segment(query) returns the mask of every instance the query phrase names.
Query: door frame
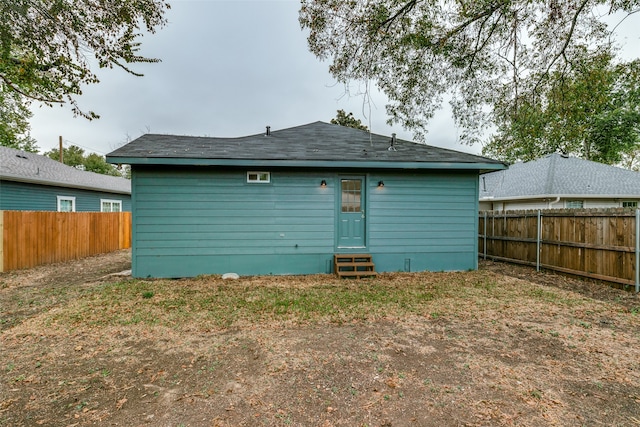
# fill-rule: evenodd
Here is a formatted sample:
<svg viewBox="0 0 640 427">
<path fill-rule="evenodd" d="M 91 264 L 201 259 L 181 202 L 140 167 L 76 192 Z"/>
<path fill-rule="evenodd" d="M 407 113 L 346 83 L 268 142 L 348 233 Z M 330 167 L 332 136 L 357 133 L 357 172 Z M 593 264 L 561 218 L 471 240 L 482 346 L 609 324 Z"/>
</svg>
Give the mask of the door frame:
<svg viewBox="0 0 640 427">
<path fill-rule="evenodd" d="M 369 232 L 368 209 L 369 205 L 368 174 L 338 174 L 336 178 L 335 227 L 335 235 L 334 248 L 337 253 L 352 253 L 367 252 L 369 243 Z M 351 247 L 340 247 L 340 223 L 342 204 L 342 179 L 360 179 L 362 183 L 361 186 L 361 211 L 364 211 L 363 244 L 363 246 Z"/>
</svg>

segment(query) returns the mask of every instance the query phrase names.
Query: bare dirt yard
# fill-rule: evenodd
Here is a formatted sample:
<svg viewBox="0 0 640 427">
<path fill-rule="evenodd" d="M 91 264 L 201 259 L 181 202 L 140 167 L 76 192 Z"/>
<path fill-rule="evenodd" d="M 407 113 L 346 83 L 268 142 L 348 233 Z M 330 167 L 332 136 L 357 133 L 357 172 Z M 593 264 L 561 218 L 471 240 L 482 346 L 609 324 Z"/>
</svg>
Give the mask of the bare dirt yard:
<svg viewBox="0 0 640 427">
<path fill-rule="evenodd" d="M 68 263 L 0 274 L 0 426 L 475 426 L 640 426 L 640 299 L 632 292 L 507 264 L 484 262 L 478 272 L 383 274 L 374 279 L 343 280 L 327 275 L 284 277 L 244 277 L 235 281 L 223 281 L 218 275 L 179 280 L 139 280 L 111 274 L 130 268 L 130 252 L 123 251 Z"/>
</svg>

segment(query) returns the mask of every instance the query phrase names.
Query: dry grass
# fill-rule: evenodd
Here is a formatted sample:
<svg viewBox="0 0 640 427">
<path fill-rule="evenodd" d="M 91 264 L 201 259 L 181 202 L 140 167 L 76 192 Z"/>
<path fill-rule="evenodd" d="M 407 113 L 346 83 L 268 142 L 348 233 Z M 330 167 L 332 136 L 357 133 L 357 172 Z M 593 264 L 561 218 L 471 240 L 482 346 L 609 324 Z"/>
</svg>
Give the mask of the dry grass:
<svg viewBox="0 0 640 427">
<path fill-rule="evenodd" d="M 547 286 L 484 269 L 476 272 L 399 274 L 383 274 L 378 279 L 351 281 L 324 275 L 300 277 L 250 277 L 228 282 L 215 275 L 188 280 L 160 280 L 108 279 L 73 285 L 40 280 L 36 286 L 9 276 L 0 277 L 3 316 L 11 319 L 0 337 L 0 425 L 157 425 L 161 426 L 262 425 L 360 426 L 523 425 L 638 425 L 640 416 L 640 307 L 637 296 L 612 289 L 605 300 L 567 289 L 571 280 L 558 276 L 543 276 Z"/>
<path fill-rule="evenodd" d="M 290 277 L 251 277 L 233 281 L 224 281 L 218 276 L 201 277 L 193 280 L 127 280 L 119 282 L 98 284 L 75 295 L 70 303 L 38 318 L 39 327 L 96 327 L 140 324 L 192 330 L 194 326 L 205 331 L 244 327 L 257 324 L 265 326 L 329 323 L 337 324 L 412 316 L 478 318 L 497 312 L 513 316 L 524 309 L 535 312 L 549 309 L 551 304 L 559 308 L 571 308 L 597 312 L 605 310 L 602 306 L 563 291 L 527 285 L 517 281 L 505 281 L 489 271 L 466 273 L 394 274 L 384 274 L 374 280 L 341 280 L 329 275 Z"/>
</svg>

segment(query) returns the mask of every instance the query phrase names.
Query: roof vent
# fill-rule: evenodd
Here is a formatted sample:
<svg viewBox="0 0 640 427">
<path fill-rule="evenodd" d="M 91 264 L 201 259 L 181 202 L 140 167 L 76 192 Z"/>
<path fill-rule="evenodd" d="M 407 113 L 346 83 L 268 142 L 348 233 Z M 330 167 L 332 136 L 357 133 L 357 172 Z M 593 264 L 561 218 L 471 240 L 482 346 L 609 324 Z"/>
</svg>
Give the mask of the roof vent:
<svg viewBox="0 0 640 427">
<path fill-rule="evenodd" d="M 21 154 L 16 154 L 16 157 L 23 159 L 27 159 L 29 158 Z"/>
<path fill-rule="evenodd" d="M 271 136 L 271 129 L 270 131 L 271 127 L 270 126 L 266 126 L 266 132 L 265 136 Z"/>
<path fill-rule="evenodd" d="M 396 151 L 395 145 L 396 141 L 396 134 L 394 133 L 392 133 L 392 137 L 390 141 L 390 146 L 388 147 L 388 151 Z"/>
</svg>

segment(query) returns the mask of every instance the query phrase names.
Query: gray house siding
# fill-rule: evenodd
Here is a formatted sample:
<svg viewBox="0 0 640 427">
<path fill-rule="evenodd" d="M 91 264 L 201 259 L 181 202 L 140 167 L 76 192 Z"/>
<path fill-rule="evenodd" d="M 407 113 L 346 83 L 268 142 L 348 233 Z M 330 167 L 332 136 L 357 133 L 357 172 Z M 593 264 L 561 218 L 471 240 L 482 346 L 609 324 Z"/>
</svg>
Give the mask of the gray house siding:
<svg viewBox="0 0 640 427">
<path fill-rule="evenodd" d="M 302 274 L 331 272 L 333 253 L 346 252 L 337 245 L 337 220 L 340 202 L 340 178 L 351 176 L 348 171 L 305 170 L 258 168 L 253 169 L 271 172 L 271 183 L 246 183 L 246 169 L 193 168 L 133 166 L 133 275 L 137 277 L 188 277 L 203 274 L 218 274 L 231 271 L 241 274 Z M 410 175 L 404 173 L 373 172 L 353 175 L 365 176 L 366 248 L 345 251 L 371 253 L 378 271 L 462 270 L 477 267 L 475 240 L 477 233 L 477 172 L 449 173 L 427 172 Z M 386 184 L 382 189 L 377 186 L 380 180 Z M 321 187 L 322 180 L 326 180 L 327 186 Z"/>
<path fill-rule="evenodd" d="M 118 200 L 122 201 L 122 211 L 131 211 L 131 197 L 127 194 L 100 192 L 64 187 L 50 186 L 14 181 L 0 180 L 0 210 L 57 211 L 57 196 L 62 196 L 75 197 L 76 203 L 76 212 L 89 211 L 100 211 L 101 208 L 100 199 Z"/>
</svg>

